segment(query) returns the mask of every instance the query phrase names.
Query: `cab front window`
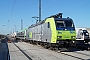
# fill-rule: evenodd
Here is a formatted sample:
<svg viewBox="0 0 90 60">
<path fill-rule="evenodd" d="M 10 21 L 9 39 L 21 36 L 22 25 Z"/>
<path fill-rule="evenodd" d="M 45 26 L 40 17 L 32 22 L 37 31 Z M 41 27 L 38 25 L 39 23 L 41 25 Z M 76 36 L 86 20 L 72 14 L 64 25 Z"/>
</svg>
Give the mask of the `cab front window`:
<svg viewBox="0 0 90 60">
<path fill-rule="evenodd" d="M 64 21 L 56 21 L 56 26 L 57 28 L 64 27 L 65 27 Z"/>
</svg>

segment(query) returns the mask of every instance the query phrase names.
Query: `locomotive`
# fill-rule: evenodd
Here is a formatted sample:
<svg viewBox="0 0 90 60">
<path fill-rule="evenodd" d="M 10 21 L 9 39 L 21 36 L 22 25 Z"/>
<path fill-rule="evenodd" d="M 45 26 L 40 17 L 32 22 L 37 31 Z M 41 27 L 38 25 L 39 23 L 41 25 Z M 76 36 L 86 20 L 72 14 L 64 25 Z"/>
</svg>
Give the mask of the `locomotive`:
<svg viewBox="0 0 90 60">
<path fill-rule="evenodd" d="M 29 41 L 31 43 L 37 43 L 43 45 L 48 48 L 49 47 L 56 47 L 60 48 L 63 47 L 68 47 L 72 45 L 74 40 L 76 40 L 76 33 L 74 23 L 72 19 L 68 17 L 66 18 L 62 18 L 62 13 L 58 13 L 58 14 L 50 16 L 51 17 L 48 17 L 44 20 L 32 25 L 28 27 L 28 29 L 23 32 L 27 31 L 26 32 L 25 34 L 26 36 L 25 41 Z"/>
<path fill-rule="evenodd" d="M 26 40 L 26 36 L 27 28 L 26 29 L 19 31 L 16 35 L 16 40 L 20 39 L 18 40 L 24 40 L 22 41 Z"/>
</svg>

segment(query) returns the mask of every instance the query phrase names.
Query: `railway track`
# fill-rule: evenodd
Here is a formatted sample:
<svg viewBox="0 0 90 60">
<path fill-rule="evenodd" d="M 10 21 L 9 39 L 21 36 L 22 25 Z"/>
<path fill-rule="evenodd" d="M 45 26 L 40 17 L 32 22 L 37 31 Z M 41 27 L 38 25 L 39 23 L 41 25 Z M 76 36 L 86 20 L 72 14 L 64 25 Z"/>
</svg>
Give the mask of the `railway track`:
<svg viewBox="0 0 90 60">
<path fill-rule="evenodd" d="M 32 60 L 23 50 L 14 43 L 13 43 L 24 55 L 30 60 Z"/>
<path fill-rule="evenodd" d="M 78 48 L 74 47 L 72 47 L 68 49 L 70 50 L 68 51 L 62 51 L 55 49 L 57 50 L 53 49 L 46 49 L 49 50 L 54 51 L 60 55 L 63 55 L 68 56 L 75 59 L 72 60 L 76 59 L 77 60 L 90 60 L 90 53 L 89 55 L 90 51 L 83 51 L 85 50 L 81 48 L 76 47 Z M 28 53 L 18 46 L 19 45 L 13 44 L 26 56 L 29 60 L 33 60 L 30 58 L 28 57 L 32 57 L 28 55 Z M 32 45 L 36 45 L 37 46 L 36 44 L 32 44 Z M 88 46 L 87 44 L 86 47 Z M 86 48 L 84 49 L 86 50 Z M 31 50 L 33 50 L 32 48 Z M 55 57 L 57 57 L 56 55 Z M 62 58 L 61 60 L 63 60 Z M 27 43 L 26 42 L 26 44 L 27 44 Z M 29 44 L 29 43 L 28 42 L 28 44 Z M 44 46 L 43 45 L 43 47 L 44 47 Z M 86 52 L 86 53 L 85 54 L 85 52 Z M 39 59 L 40 59 L 40 58 L 39 57 Z"/>
<path fill-rule="evenodd" d="M 86 54 L 89 53 L 90 53 L 90 51 L 85 51 L 83 50 L 87 50 L 88 46 L 89 45 L 84 45 L 86 46 L 77 46 L 77 48 L 75 47 L 68 48 L 70 49 L 67 51 L 62 51 L 55 49 L 48 49 L 56 52 L 57 52 L 64 55 L 72 57 L 79 60 L 90 60 L 90 54 Z M 34 45 L 35 45 L 35 44 L 34 43 Z M 43 45 L 43 47 L 44 47 L 44 46 Z M 82 51 L 82 52 L 81 53 L 81 51 Z M 86 52 L 88 53 L 85 53 Z"/>
<path fill-rule="evenodd" d="M 84 51 L 84 50 L 72 47 L 72 49 L 71 47 L 69 51 L 62 51 L 53 49 L 52 51 L 54 51 L 64 55 L 72 57 L 79 60 L 90 60 L 90 54 L 86 54 L 89 53 L 90 53 L 90 51 Z M 50 48 L 50 50 L 51 50 L 51 49 Z M 82 51 L 82 52 L 81 53 L 81 51 Z M 85 53 L 86 52 L 88 53 Z"/>
<path fill-rule="evenodd" d="M 75 53 L 84 55 L 89 56 L 90 56 L 90 54 L 88 54 L 81 52 L 73 52 Z M 90 51 L 87 52 L 90 53 Z M 84 52 L 86 52 L 85 50 Z"/>
<path fill-rule="evenodd" d="M 56 60 L 71 60 L 69 59 L 73 60 L 71 59 L 76 60 L 90 60 L 90 51 L 81 51 L 76 48 L 72 48 L 70 49 L 75 51 L 60 52 L 59 52 L 56 50 L 52 50 L 46 49 L 39 45 L 37 45 L 33 44 L 35 45 L 31 44 L 22 42 L 20 43 L 14 43 L 14 44 L 26 57 L 30 60 L 34 60 L 32 59 L 37 60 L 51 60 L 49 59 Z"/>
<path fill-rule="evenodd" d="M 62 54 L 73 57 L 78 59 L 85 60 L 90 60 L 90 55 L 80 53 L 74 52 L 59 52 Z"/>
<path fill-rule="evenodd" d="M 55 50 L 51 50 L 57 52 L 64 55 L 72 57 L 79 60 L 90 60 L 90 54 L 83 53 L 86 51 L 81 52 L 79 52 L 83 50 L 81 50 L 76 48 L 72 48 L 75 50 L 65 51 Z M 90 53 L 90 51 L 87 52 Z"/>
</svg>

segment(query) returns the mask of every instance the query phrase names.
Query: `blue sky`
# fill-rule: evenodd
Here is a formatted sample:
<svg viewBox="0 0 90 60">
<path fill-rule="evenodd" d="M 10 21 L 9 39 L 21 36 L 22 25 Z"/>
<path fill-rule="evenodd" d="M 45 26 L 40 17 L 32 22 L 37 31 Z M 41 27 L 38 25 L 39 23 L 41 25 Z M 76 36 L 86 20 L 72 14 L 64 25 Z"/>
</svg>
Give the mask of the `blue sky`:
<svg viewBox="0 0 90 60">
<path fill-rule="evenodd" d="M 21 18 L 23 21 L 23 29 L 28 27 L 30 25 L 35 23 L 37 21 L 31 17 L 36 16 L 38 16 L 38 10 L 39 12 L 38 8 L 39 8 L 38 4 L 39 0 L 0 0 L 0 29 L 1 27 L 0 32 L 1 34 L 5 34 L 15 31 L 15 26 L 13 25 L 16 25 L 16 29 L 18 32 L 21 28 Z M 64 13 L 63 14 L 63 17 L 68 17 L 72 18 L 76 27 L 85 27 L 90 28 L 90 0 L 42 0 L 42 20 L 43 20 L 47 17 L 51 15 L 56 14 L 60 12 Z"/>
</svg>

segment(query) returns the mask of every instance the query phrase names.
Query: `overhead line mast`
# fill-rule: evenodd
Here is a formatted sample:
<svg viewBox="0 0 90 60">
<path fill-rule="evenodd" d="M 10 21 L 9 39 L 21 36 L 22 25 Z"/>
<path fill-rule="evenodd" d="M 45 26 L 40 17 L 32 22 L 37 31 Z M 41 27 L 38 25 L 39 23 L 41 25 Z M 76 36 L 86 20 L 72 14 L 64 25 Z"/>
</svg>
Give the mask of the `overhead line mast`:
<svg viewBox="0 0 90 60">
<path fill-rule="evenodd" d="M 21 18 L 21 30 L 23 30 L 23 20 Z"/>
<path fill-rule="evenodd" d="M 41 0 L 39 0 L 39 23 L 41 20 Z"/>
<path fill-rule="evenodd" d="M 41 20 L 41 0 L 39 0 L 39 23 Z M 41 32 L 40 39 L 42 42 L 42 23 L 41 26 Z"/>
</svg>

